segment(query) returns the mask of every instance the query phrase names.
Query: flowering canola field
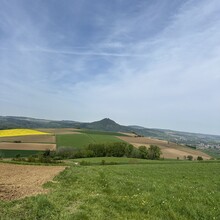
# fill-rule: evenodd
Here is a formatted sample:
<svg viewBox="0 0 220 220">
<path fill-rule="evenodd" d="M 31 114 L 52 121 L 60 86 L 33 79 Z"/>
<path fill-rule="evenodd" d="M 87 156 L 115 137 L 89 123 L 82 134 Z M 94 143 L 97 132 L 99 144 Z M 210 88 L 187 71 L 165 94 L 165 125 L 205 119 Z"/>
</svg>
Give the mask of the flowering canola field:
<svg viewBox="0 0 220 220">
<path fill-rule="evenodd" d="M 30 129 L 8 129 L 6 130 L 0 130 L 0 137 L 8 137 L 19 136 L 34 135 L 42 135 L 46 134 L 45 135 L 50 134 L 48 133 L 39 131 Z"/>
</svg>

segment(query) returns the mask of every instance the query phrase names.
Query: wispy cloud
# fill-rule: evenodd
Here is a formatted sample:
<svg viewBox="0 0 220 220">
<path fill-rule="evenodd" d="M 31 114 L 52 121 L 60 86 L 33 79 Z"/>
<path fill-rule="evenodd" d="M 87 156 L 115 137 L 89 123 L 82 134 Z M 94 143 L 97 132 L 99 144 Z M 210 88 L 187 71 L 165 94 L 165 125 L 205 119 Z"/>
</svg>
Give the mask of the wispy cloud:
<svg viewBox="0 0 220 220">
<path fill-rule="evenodd" d="M 220 79 L 219 75 L 220 51 L 220 1 L 214 0 L 209 2 L 192 0 L 188 1 L 163 2 L 159 1 L 141 1 L 137 4 L 132 1 L 112 1 L 105 5 L 85 2 L 78 5 L 69 2 L 66 8 L 61 2 L 62 11 L 57 3 L 53 6 L 49 3 L 35 3 L 36 11 L 30 10 L 24 0 L 12 5 L 5 1 L 1 1 L 0 18 L 0 64 L 1 68 L 0 93 L 0 100 L 11 100 L 15 107 L 4 102 L 1 114 L 28 115 L 37 117 L 60 118 L 88 121 L 95 120 L 108 116 L 124 124 L 139 124 L 150 127 L 157 127 L 211 133 L 220 133 L 218 122 L 220 120 L 219 87 Z M 40 17 L 37 12 L 40 8 L 42 12 Z"/>
<path fill-rule="evenodd" d="M 134 57 L 147 56 L 147 54 L 135 54 L 117 53 L 104 52 L 86 51 L 73 51 L 61 50 L 57 50 L 45 48 L 22 48 L 22 47 L 17 49 L 18 52 L 32 52 L 47 53 L 58 54 L 71 55 L 88 56 L 105 56 L 122 57 Z M 9 51 L 11 49 L 4 48 L 0 48 L 0 50 L 7 51 L 5 50 Z M 13 50 L 10 51 L 14 51 L 14 48 Z"/>
</svg>

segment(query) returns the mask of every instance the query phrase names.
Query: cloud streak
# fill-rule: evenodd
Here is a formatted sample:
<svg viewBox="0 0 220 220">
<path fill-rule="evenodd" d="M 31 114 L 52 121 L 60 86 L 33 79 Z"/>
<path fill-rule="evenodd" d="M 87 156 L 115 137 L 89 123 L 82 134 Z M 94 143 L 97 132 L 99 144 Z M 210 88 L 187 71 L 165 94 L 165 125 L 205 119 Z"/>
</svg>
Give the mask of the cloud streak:
<svg viewBox="0 0 220 220">
<path fill-rule="evenodd" d="M 115 53 L 104 52 L 86 51 L 81 52 L 79 51 L 73 51 L 57 50 L 45 48 L 18 48 L 17 51 L 20 52 L 32 52 L 47 53 L 58 54 L 71 55 L 88 56 L 104 56 L 121 57 L 137 57 L 146 56 L 149 54 L 137 54 Z M 15 51 L 13 48 L 12 50 L 5 48 L 0 48 L 0 50 L 7 51 Z"/>
<path fill-rule="evenodd" d="M 151 2 L 141 1 L 137 4 L 125 1 L 113 1 L 107 5 L 86 3 L 79 4 L 79 12 L 74 11 L 74 3 L 69 3 L 68 8 L 62 5 L 62 11 L 49 3 L 35 3 L 36 11 L 43 8 L 41 18 L 37 18 L 36 12 L 28 8 L 24 1 L 16 5 L 2 4 L 0 16 L 0 65 L 2 69 L 0 73 L 0 99 L 3 106 L 1 110 L 3 115 L 26 115 L 45 118 L 62 119 L 70 119 L 82 121 L 88 121 L 97 120 L 103 117 L 110 117 L 123 124 L 137 124 L 149 127 L 156 127 L 208 133 L 220 134 L 218 122 L 220 118 L 219 88 L 220 38 L 220 3 L 216 0 L 210 2 L 189 0 L 191 1 L 175 1 L 175 3 L 156 1 Z M 58 25 L 61 17 L 64 21 L 62 26 Z M 10 105 L 3 101 L 9 99 Z M 60 17 L 56 18 L 58 11 Z M 112 13 L 113 8 L 116 12 Z"/>
</svg>

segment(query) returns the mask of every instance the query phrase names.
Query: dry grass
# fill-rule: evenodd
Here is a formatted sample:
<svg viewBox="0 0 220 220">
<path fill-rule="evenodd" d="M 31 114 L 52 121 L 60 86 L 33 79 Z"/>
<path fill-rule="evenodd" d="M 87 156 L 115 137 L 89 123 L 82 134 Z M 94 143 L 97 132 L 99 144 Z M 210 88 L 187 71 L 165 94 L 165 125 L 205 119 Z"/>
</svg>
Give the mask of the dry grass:
<svg viewBox="0 0 220 220">
<path fill-rule="evenodd" d="M 191 155 L 195 158 L 199 157 L 197 156 L 202 156 L 204 160 L 205 159 L 209 159 L 212 158 L 208 155 L 198 150 L 196 150 L 180 145 L 170 142 L 162 140 L 155 139 L 143 137 L 125 137 L 121 136 L 117 138 L 119 138 L 129 143 L 130 143 L 136 147 L 138 147 L 142 145 L 148 147 L 151 145 L 155 145 L 159 146 L 162 152 L 162 157 L 172 159 L 176 159 L 178 156 L 180 159 L 184 159 L 185 156 Z"/>
</svg>

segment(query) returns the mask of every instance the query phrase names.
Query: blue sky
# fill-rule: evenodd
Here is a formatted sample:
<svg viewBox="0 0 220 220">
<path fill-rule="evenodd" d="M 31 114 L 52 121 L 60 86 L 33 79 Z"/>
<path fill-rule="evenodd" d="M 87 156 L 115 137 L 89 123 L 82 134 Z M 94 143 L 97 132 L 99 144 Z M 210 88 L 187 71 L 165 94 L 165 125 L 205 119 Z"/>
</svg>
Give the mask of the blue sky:
<svg viewBox="0 0 220 220">
<path fill-rule="evenodd" d="M 63 1 L 53 0 L 37 0 L 33 1 L 25 0 L 0 0 L 0 115 L 13 115 L 52 119 L 66 119 L 80 121 L 93 121 L 108 117 L 122 124 L 127 125 L 135 124 L 147 127 L 162 128 L 216 134 L 220 134 L 220 8 L 220 0 L 191 0 L 187 1 L 177 0 L 173 1 L 169 0 L 67 0 Z"/>
</svg>

